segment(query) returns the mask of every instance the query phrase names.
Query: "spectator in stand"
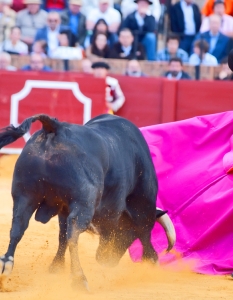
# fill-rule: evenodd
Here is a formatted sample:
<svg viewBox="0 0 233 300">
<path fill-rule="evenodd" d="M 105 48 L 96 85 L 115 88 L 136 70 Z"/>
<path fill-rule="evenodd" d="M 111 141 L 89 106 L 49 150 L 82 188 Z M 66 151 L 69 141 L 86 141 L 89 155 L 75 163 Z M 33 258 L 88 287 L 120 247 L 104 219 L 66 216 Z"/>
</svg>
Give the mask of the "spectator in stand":
<svg viewBox="0 0 233 300">
<path fill-rule="evenodd" d="M 224 35 L 220 32 L 221 22 L 221 18 L 217 15 L 210 15 L 209 20 L 210 30 L 201 34 L 196 35 L 196 40 L 203 39 L 207 41 L 209 45 L 209 53 L 216 57 L 219 63 L 221 59 L 228 55 L 230 42 L 230 38 Z"/>
<path fill-rule="evenodd" d="M 135 1 L 133 0 L 122 0 L 121 5 L 121 11 L 124 19 L 130 14 L 137 10 L 137 5 Z M 150 14 L 154 16 L 156 20 L 156 22 L 159 22 L 159 20 L 161 13 L 161 5 L 159 0 L 151 0 L 152 4 L 153 5 L 149 6 L 148 14 Z"/>
<path fill-rule="evenodd" d="M 108 25 L 109 31 L 112 33 L 116 34 L 118 30 L 119 26 L 121 22 L 121 16 L 119 12 L 117 10 L 110 6 L 109 0 L 99 0 L 99 7 L 95 9 L 91 10 L 87 17 L 87 30 L 91 31 L 93 30 L 96 23 L 99 19 L 104 19 Z"/>
<path fill-rule="evenodd" d="M 93 30 L 91 31 L 89 31 L 89 33 L 86 38 L 84 44 L 85 48 L 88 48 L 92 42 L 92 41 L 94 38 L 98 33 L 102 33 L 106 35 L 107 36 L 108 44 L 110 47 L 114 44 L 115 40 L 115 34 L 111 33 L 108 28 L 108 25 L 104 19 L 99 19 L 96 23 Z"/>
<path fill-rule="evenodd" d="M 110 58 L 119 59 L 133 59 L 135 58 L 139 60 L 144 60 L 145 58 L 145 51 L 143 47 L 139 42 L 135 45 L 134 41 L 134 37 L 132 33 L 129 28 L 125 28 L 120 31 L 119 36 L 119 41 L 113 45 L 113 46 L 110 53 Z M 136 47 L 137 46 L 137 50 Z"/>
<path fill-rule="evenodd" d="M 97 33 L 97 35 L 95 36 L 91 45 L 86 51 L 87 56 L 94 55 L 98 56 L 99 57 L 105 58 L 109 58 L 110 54 L 110 49 L 107 43 L 107 38 L 105 34 L 101 33 Z"/>
<path fill-rule="evenodd" d="M 148 15 L 148 11 L 149 5 L 151 5 L 153 1 L 145 0 L 134 0 L 137 4 L 137 10 L 127 16 L 123 23 L 122 28 L 128 28 L 133 32 L 136 43 L 139 42 L 144 46 L 146 52 L 147 60 L 154 61 L 156 57 L 156 36 L 155 32 L 157 27 L 155 18 L 151 15 Z"/>
<path fill-rule="evenodd" d="M 9 38 L 10 34 L 10 31 L 11 27 L 15 26 L 16 14 L 16 12 L 9 7 L 12 5 L 12 0 L 0 0 L 0 43 Z"/>
<path fill-rule="evenodd" d="M 44 59 L 40 54 L 34 53 L 35 54 L 31 54 L 30 59 L 30 64 L 25 66 L 21 68 L 21 70 L 28 71 L 52 71 L 52 69 L 44 64 Z"/>
<path fill-rule="evenodd" d="M 64 25 L 69 26 L 70 29 L 74 38 L 74 43 L 72 43 L 72 45 L 77 44 L 77 43 L 82 46 L 84 46 L 84 42 L 86 37 L 86 17 L 80 12 L 82 5 L 82 0 L 70 0 L 69 3 L 69 8 L 65 10 L 61 13 L 61 24 Z"/>
<path fill-rule="evenodd" d="M 178 57 L 182 60 L 183 64 L 184 62 L 188 62 L 189 57 L 187 52 L 180 48 L 179 47 L 179 42 L 180 40 L 179 35 L 171 33 L 167 38 L 167 44 L 166 48 L 157 53 L 156 61 L 168 61 L 173 57 Z"/>
<path fill-rule="evenodd" d="M 228 65 L 228 57 L 226 57 L 222 59 L 220 65 L 221 66 L 220 70 L 218 74 L 215 78 L 215 80 L 222 80 L 226 81 L 229 80 L 233 80 L 233 74 Z"/>
<path fill-rule="evenodd" d="M 168 67 L 168 71 L 164 74 L 164 77 L 169 78 L 167 79 L 180 80 L 187 79 L 191 79 L 191 78 L 188 73 L 184 72 L 183 69 L 183 64 L 181 59 L 177 57 L 177 58 L 175 57 L 170 59 Z"/>
<path fill-rule="evenodd" d="M 191 0 L 180 0 L 175 4 L 171 6 L 170 13 L 171 31 L 175 33 L 180 35 L 180 43 L 179 47 L 184 50 L 189 54 L 191 53 L 192 47 L 193 42 L 195 38 L 195 35 L 199 32 L 201 24 L 201 14 L 199 9 L 197 5 Z"/>
<path fill-rule="evenodd" d="M 52 53 L 59 45 L 59 41 L 58 37 L 61 31 L 63 31 L 67 30 L 67 27 L 61 25 L 61 21 L 60 16 L 58 12 L 52 11 L 54 12 L 49 12 L 47 16 L 47 26 L 44 27 L 38 30 L 35 37 L 35 41 L 41 40 L 45 40 L 47 44 L 47 54 L 49 57 L 51 52 Z"/>
<path fill-rule="evenodd" d="M 69 0 L 42 0 L 42 9 L 43 9 L 49 12 L 51 11 L 55 11 L 60 12 L 67 8 L 67 1 Z"/>
<path fill-rule="evenodd" d="M 21 40 L 26 43 L 29 47 L 29 51 L 31 51 L 31 48 L 34 41 L 37 30 L 44 27 L 46 24 L 47 16 L 47 12 L 43 10 L 40 8 L 41 2 L 41 0 L 25 0 L 24 2 L 27 6 L 27 8 L 17 13 L 16 21 L 16 25 L 21 28 Z"/>
<path fill-rule="evenodd" d="M 202 9 L 202 13 L 203 15 L 208 16 L 214 13 L 214 4 L 215 0 L 206 0 L 206 2 Z M 225 13 L 229 15 L 233 16 L 233 1 L 231 0 L 226 0 L 224 1 L 225 3 Z"/>
<path fill-rule="evenodd" d="M 36 41 L 33 45 L 32 50 L 33 55 L 35 53 L 39 54 L 44 58 L 48 57 L 47 56 L 46 54 L 47 44 L 45 40 L 40 40 Z"/>
<path fill-rule="evenodd" d="M 69 41 L 68 36 L 66 32 L 62 32 L 58 37 L 59 42 L 59 46 L 57 48 L 50 52 L 50 58 L 56 59 L 73 60 L 81 60 L 83 57 L 83 55 L 81 47 L 69 47 Z"/>
<path fill-rule="evenodd" d="M 146 75 L 142 72 L 140 64 L 136 59 L 131 59 L 133 60 L 129 60 L 127 64 L 125 75 L 127 76 L 134 77 L 145 77 Z"/>
<path fill-rule="evenodd" d="M 123 93 L 120 87 L 118 80 L 109 76 L 108 75 L 108 71 L 110 67 L 107 63 L 103 62 L 96 62 L 92 64 L 93 72 L 94 77 L 99 78 L 104 78 L 106 81 L 106 86 L 107 84 L 106 91 L 106 105 L 109 113 L 113 113 L 118 111 L 123 105 L 125 101 L 125 98 Z"/>
<path fill-rule="evenodd" d="M 2 70 L 15 71 L 17 70 L 16 67 L 12 66 L 11 63 L 11 57 L 8 53 L 4 52 L 0 52 L 0 69 Z"/>
<path fill-rule="evenodd" d="M 24 55 L 28 54 L 28 45 L 20 40 L 21 35 L 21 31 L 19 27 L 16 26 L 11 28 L 10 38 L 5 40 L 5 41 L 0 44 L 0 51 L 4 51 L 9 53 L 12 54 L 24 54 Z"/>
<path fill-rule="evenodd" d="M 209 48 L 209 44 L 204 40 L 196 40 L 194 44 L 194 53 L 190 56 L 189 60 L 189 64 L 195 66 L 201 65 L 212 66 L 217 66 L 218 64 L 216 57 L 215 57 L 209 53 L 208 52 Z"/>
<path fill-rule="evenodd" d="M 221 23 L 220 32 L 227 36 L 232 37 L 233 37 L 233 17 L 226 14 L 225 13 L 225 5 L 224 0 L 216 0 L 214 3 L 214 14 L 219 15 L 221 19 Z M 202 23 L 200 31 L 201 33 L 210 30 L 209 21 L 209 17 L 205 17 L 202 22 Z"/>
<path fill-rule="evenodd" d="M 86 58 L 82 60 L 81 63 L 81 69 L 83 73 L 88 74 L 93 74 L 92 64 L 91 60 L 90 60 L 87 58 Z"/>
<path fill-rule="evenodd" d="M 96 0 L 82 0 L 83 4 L 82 7 L 81 12 L 87 17 L 92 10 L 94 9 L 98 9 L 98 4 L 99 4 L 98 2 L 100 1 Z M 112 8 L 114 6 L 114 2 L 116 1 L 113 0 L 109 0 L 109 3 Z"/>
</svg>

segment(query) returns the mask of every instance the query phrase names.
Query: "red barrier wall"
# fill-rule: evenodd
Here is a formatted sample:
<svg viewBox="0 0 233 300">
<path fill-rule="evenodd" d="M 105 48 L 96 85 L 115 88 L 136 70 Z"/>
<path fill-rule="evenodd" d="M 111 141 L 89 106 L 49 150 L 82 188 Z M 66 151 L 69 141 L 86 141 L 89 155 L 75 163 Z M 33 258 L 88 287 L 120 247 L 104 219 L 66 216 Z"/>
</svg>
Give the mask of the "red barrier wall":
<svg viewBox="0 0 233 300">
<path fill-rule="evenodd" d="M 126 98 L 125 104 L 117 114 L 128 119 L 132 121 L 139 127 L 160 123 L 161 123 L 161 116 L 163 88 L 163 79 L 157 79 L 142 77 L 144 78 L 137 78 L 118 76 L 113 76 L 118 79 L 121 87 L 123 91 Z"/>
<path fill-rule="evenodd" d="M 38 113 L 46 113 L 53 116 L 56 116 L 59 120 L 82 124 L 90 118 L 105 112 L 105 83 L 103 79 L 97 79 L 92 76 L 83 75 L 78 73 L 63 73 L 11 72 L 4 71 L 0 73 L 0 128 L 6 126 L 10 123 L 16 125 L 22 122 L 25 118 Z M 130 120 L 140 127 L 164 122 L 168 122 L 185 119 L 199 115 L 215 113 L 229 110 L 233 110 L 233 106 L 232 95 L 233 87 L 231 82 L 202 81 L 173 81 L 161 78 L 136 78 L 121 76 L 113 76 L 118 79 L 122 89 L 126 97 L 126 102 L 118 114 Z M 11 148 L 21 148 L 26 141 L 21 140 L 11 145 Z M 32 128 L 31 133 L 40 127 L 38 123 Z"/>
</svg>

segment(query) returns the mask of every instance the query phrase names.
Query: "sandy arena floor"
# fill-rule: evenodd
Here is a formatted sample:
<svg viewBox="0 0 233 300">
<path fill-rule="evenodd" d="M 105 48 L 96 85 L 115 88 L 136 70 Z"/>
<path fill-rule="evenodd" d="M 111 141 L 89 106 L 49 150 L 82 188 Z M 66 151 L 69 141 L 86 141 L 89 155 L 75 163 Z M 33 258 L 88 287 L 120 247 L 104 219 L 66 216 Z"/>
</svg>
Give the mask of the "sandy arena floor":
<svg viewBox="0 0 233 300">
<path fill-rule="evenodd" d="M 0 300 L 53 300 L 79 299 L 102 300 L 121 299 L 134 300 L 138 299 L 149 300 L 182 300 L 233 299 L 233 280 L 228 276 L 207 276 L 196 274 L 191 272 L 189 266 L 180 263 L 175 267 L 157 268 L 144 264 L 134 264 L 130 259 L 128 253 L 123 257 L 118 267 L 111 269 L 107 269 L 100 266 L 95 260 L 95 252 L 98 242 L 98 237 L 83 233 L 79 245 L 80 260 L 83 268 L 88 280 L 91 291 L 88 295 L 72 290 L 69 269 L 69 257 L 67 252 L 66 267 L 64 273 L 57 275 L 49 274 L 48 267 L 54 256 L 57 248 L 58 232 L 57 218 L 55 218 L 46 225 L 38 223 L 32 217 L 29 228 L 19 244 L 16 252 L 14 269 L 12 275 L 1 284 L 0 291 Z M 0 230 L 1 234 L 0 245 L 0 255 L 4 254 L 7 248 L 8 244 L 12 213 L 12 202 L 10 190 L 11 189 L 12 173 L 17 156 L 0 156 Z"/>
</svg>

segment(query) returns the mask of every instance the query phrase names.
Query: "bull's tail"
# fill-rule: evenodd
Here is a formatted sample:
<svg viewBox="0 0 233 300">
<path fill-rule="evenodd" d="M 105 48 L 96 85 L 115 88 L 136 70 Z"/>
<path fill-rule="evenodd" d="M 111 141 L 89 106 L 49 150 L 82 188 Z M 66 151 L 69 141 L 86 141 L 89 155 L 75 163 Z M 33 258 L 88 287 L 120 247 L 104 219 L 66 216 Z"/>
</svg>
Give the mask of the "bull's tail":
<svg viewBox="0 0 233 300">
<path fill-rule="evenodd" d="M 42 123 L 44 131 L 47 133 L 52 133 L 52 132 L 56 133 L 58 126 L 59 122 L 56 118 L 51 118 L 47 115 L 42 114 L 38 114 L 38 115 L 33 116 L 24 120 L 18 127 L 14 127 L 13 125 L 10 125 L 4 128 L 0 129 L 0 149 L 5 146 L 15 141 L 29 131 L 30 128 L 32 123 L 38 120 Z"/>
</svg>

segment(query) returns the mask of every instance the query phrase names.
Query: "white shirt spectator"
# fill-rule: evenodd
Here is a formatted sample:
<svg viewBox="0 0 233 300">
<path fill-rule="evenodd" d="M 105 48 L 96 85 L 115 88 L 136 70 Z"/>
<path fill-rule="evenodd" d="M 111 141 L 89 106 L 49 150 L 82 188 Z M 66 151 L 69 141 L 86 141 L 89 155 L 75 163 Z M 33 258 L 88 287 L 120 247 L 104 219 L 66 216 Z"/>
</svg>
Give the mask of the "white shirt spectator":
<svg viewBox="0 0 233 300">
<path fill-rule="evenodd" d="M 121 11 L 124 19 L 131 13 L 137 10 L 137 4 L 133 1 L 135 0 L 122 0 L 121 5 Z M 149 6 L 149 9 L 148 14 L 152 14 L 155 18 L 158 23 L 161 13 L 161 5 L 159 0 L 152 0 L 153 4 Z"/>
<path fill-rule="evenodd" d="M 225 14 L 224 14 L 221 19 L 222 20 L 221 23 L 220 32 L 228 36 L 232 36 L 233 34 L 233 17 L 229 15 Z M 200 30 L 201 33 L 205 32 L 210 30 L 209 23 L 209 17 L 205 17 L 202 22 L 202 24 Z"/>
<path fill-rule="evenodd" d="M 139 27 L 142 27 L 144 24 L 144 18 L 137 12 L 139 11 L 136 11 L 135 16 L 135 18 Z"/>
<path fill-rule="evenodd" d="M 122 45 L 121 48 L 123 50 L 124 54 L 125 58 L 126 57 L 130 54 L 132 47 L 133 46 L 130 46 L 126 47 Z"/>
<path fill-rule="evenodd" d="M 114 23 L 119 23 L 120 25 L 121 20 L 121 16 L 119 12 L 115 9 L 111 7 L 109 7 L 104 13 L 99 10 L 98 8 L 91 11 L 87 17 L 87 21 L 90 21 L 95 23 L 100 19 L 104 19 L 108 25 L 109 26 Z"/>
<path fill-rule="evenodd" d="M 201 64 L 202 65 L 209 66 L 216 66 L 218 65 L 218 61 L 217 60 L 214 56 L 207 52 L 207 53 L 204 54 L 203 57 Z M 193 66 L 195 66 L 200 65 L 200 57 L 195 53 L 194 53 L 190 56 L 189 60 L 189 64 Z"/>
<path fill-rule="evenodd" d="M 91 11 L 96 8 L 98 8 L 98 0 L 82 0 L 82 4 L 81 11 L 85 16 L 88 16 Z M 114 0 L 113 2 L 113 0 L 109 0 L 110 6 L 113 7 Z"/>
<path fill-rule="evenodd" d="M 11 40 L 5 40 L 4 42 L 0 44 L 0 51 L 13 52 L 14 52 L 21 54 L 25 54 L 24 55 L 28 54 L 28 48 L 27 44 L 21 41 L 18 41 L 17 43 L 13 45 Z"/>
<path fill-rule="evenodd" d="M 196 31 L 195 23 L 194 18 L 194 14 L 192 5 L 189 4 L 189 5 L 183 0 L 181 0 L 181 8 L 183 12 L 184 16 L 185 29 L 184 33 L 187 35 L 195 35 Z"/>
<path fill-rule="evenodd" d="M 59 45 L 58 34 L 59 36 L 59 28 L 55 29 L 57 30 L 51 30 L 49 27 L 48 30 L 48 45 L 49 57 L 51 52 L 52 53 Z"/>
</svg>

